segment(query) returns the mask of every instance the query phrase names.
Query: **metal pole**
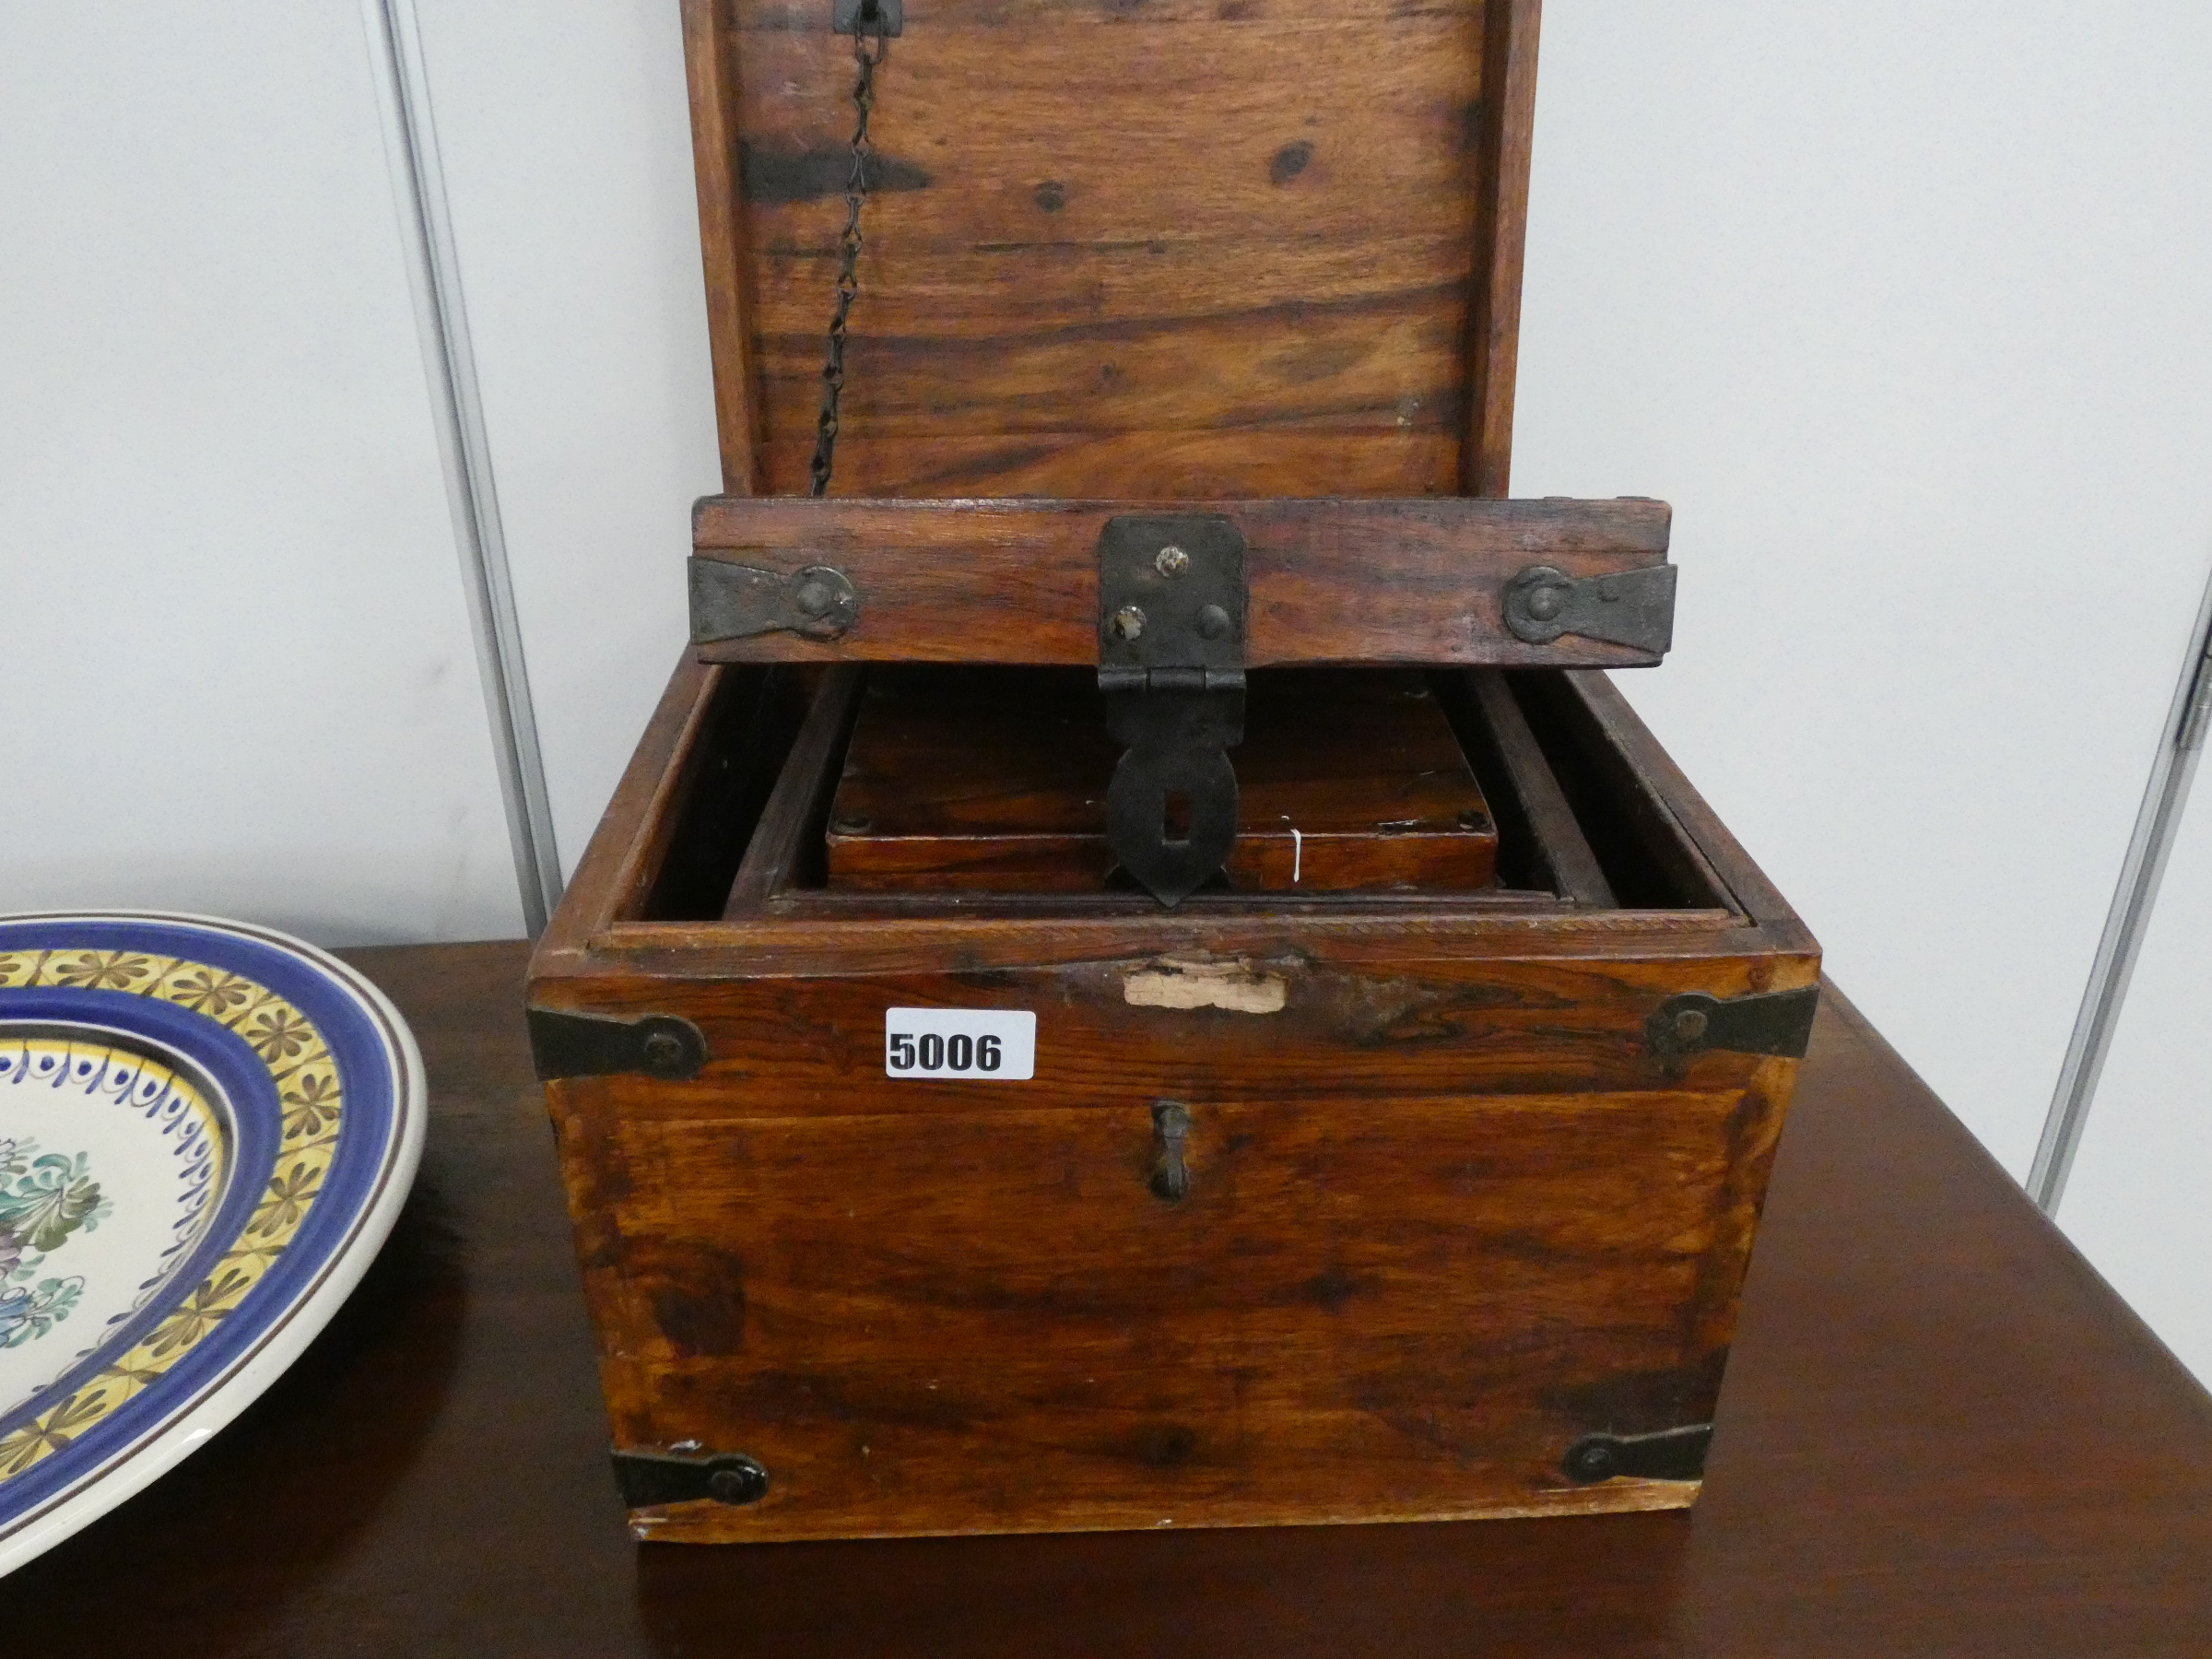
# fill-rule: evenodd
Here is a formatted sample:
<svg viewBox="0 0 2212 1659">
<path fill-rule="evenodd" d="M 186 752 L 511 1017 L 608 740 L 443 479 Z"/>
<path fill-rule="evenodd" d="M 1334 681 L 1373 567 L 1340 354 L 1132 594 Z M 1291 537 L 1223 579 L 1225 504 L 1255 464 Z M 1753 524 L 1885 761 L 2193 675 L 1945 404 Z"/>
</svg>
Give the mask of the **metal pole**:
<svg viewBox="0 0 2212 1659">
<path fill-rule="evenodd" d="M 433 413 L 500 782 L 524 919 L 532 936 L 542 931 L 563 885 L 460 279 L 457 257 L 431 114 L 427 71 L 412 0 L 361 0 L 432 403 Z"/>
<path fill-rule="evenodd" d="M 2055 1215 L 2081 1137 L 2212 717 L 2212 583 L 2208 582 L 2115 893 L 2026 1187 L 2044 1213 Z"/>
</svg>

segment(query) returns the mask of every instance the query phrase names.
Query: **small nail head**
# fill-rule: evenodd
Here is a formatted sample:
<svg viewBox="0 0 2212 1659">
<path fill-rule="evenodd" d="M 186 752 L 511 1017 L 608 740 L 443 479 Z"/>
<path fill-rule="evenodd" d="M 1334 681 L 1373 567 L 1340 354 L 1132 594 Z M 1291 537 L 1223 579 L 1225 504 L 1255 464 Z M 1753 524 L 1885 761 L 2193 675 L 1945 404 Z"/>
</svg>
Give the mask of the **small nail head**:
<svg viewBox="0 0 2212 1659">
<path fill-rule="evenodd" d="M 1181 547 L 1171 544 L 1162 547 L 1155 559 L 1155 566 L 1161 575 L 1171 578 L 1179 576 L 1186 571 L 1190 563 L 1190 556 Z"/>
<path fill-rule="evenodd" d="M 1142 635 L 1147 620 L 1144 612 L 1138 606 L 1127 606 L 1120 608 L 1112 616 L 1111 625 L 1113 634 L 1124 641 L 1135 641 Z"/>
<path fill-rule="evenodd" d="M 1677 1038 L 1687 1042 L 1694 1042 L 1704 1037 L 1709 1028 L 1709 1016 L 1700 1009 L 1689 1008 L 1679 1011 L 1674 1019 L 1674 1030 Z"/>
<path fill-rule="evenodd" d="M 1526 613 L 1533 618 L 1539 621 L 1551 621 L 1562 612 L 1566 594 L 1559 587 L 1547 585 L 1536 588 L 1526 596 L 1525 603 Z"/>
<path fill-rule="evenodd" d="M 1219 606 L 1209 604 L 1199 608 L 1195 618 L 1197 630 L 1202 637 L 1210 641 L 1220 641 L 1231 631 L 1231 621 L 1226 610 Z"/>
</svg>

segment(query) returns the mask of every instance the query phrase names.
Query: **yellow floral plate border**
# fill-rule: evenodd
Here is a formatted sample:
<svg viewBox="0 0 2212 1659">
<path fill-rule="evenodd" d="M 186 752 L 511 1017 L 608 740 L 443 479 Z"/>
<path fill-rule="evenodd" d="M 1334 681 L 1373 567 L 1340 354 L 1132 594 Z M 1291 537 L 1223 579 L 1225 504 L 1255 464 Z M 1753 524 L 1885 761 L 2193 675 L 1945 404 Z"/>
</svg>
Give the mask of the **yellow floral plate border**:
<svg viewBox="0 0 2212 1659">
<path fill-rule="evenodd" d="M 65 946 L 0 951 L 0 992 L 47 987 L 125 993 L 164 1002 L 206 1018 L 243 1040 L 266 1070 L 282 1107 L 275 1170 L 237 1241 L 182 1300 L 133 1347 L 31 1419 L 0 1438 L 0 1504 L 12 1482 L 65 1449 L 152 1385 L 219 1327 L 285 1254 L 318 1205 L 347 1119 L 342 1071 L 325 1034 L 295 1002 L 247 974 L 176 953 Z M 394 1167 L 378 1185 L 376 1213 L 356 1232 L 350 1271 L 336 1275 L 316 1319 L 292 1319 L 277 1362 L 213 1414 L 226 1422 L 305 1345 L 354 1282 L 389 1228 L 420 1157 L 422 1117 L 421 1063 L 404 1021 L 369 981 L 312 946 L 272 931 L 198 917 L 139 912 L 82 917 L 0 917 L 0 925 L 29 922 L 135 923 L 201 929 L 276 948 L 317 971 L 383 1026 L 395 1071 Z M 62 1527 L 39 1527 L 30 1547 L 0 1524 L 0 1573 L 11 1569 L 122 1499 L 112 1495 Z M 206 1438 L 215 1425 L 194 1422 L 199 1432 L 168 1457 L 134 1459 L 138 1471 L 122 1496 L 137 1489 Z"/>
<path fill-rule="evenodd" d="M 288 1246 L 312 1208 L 337 1142 L 343 1102 L 337 1069 L 323 1035 L 300 1010 L 271 990 L 240 974 L 178 957 L 65 948 L 0 953 L 0 990 L 49 986 L 124 991 L 165 1001 L 202 1014 L 245 1039 L 268 1070 L 285 1106 L 278 1166 L 240 1241 L 179 1306 L 142 1341 L 41 1416 L 0 1439 L 0 1482 L 20 1474 L 69 1442 L 161 1375 L 227 1316 Z"/>
</svg>

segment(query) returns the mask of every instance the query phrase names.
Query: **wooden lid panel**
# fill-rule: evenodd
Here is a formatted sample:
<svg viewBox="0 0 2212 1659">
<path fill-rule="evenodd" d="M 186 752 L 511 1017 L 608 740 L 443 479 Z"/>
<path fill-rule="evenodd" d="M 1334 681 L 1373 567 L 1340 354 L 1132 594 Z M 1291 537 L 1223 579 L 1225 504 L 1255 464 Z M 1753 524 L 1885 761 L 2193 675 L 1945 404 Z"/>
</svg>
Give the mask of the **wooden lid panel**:
<svg viewBox="0 0 2212 1659">
<path fill-rule="evenodd" d="M 785 629 L 717 634 L 694 613 L 700 655 L 714 661 L 915 661 L 1096 665 L 1100 659 L 1098 572 L 1101 532 L 1117 516 L 1218 512 L 1243 536 L 1250 610 L 1244 658 L 1252 666 L 1370 663 L 1526 666 L 1639 666 L 1661 660 L 1665 640 L 1631 643 L 1569 632 L 1536 643 L 1511 630 L 1506 594 L 1529 570 L 1545 567 L 1570 578 L 1618 578 L 1642 571 L 1665 577 L 1672 510 L 1655 500 L 1300 499 L 1218 501 L 818 500 L 740 497 L 702 499 L 694 511 L 694 583 L 708 588 L 732 567 L 762 580 L 831 566 L 853 584 L 856 608 L 851 627 L 824 639 Z"/>
<path fill-rule="evenodd" d="M 1470 335 L 1510 373 L 1523 194 L 1494 176 L 1513 112 L 1484 95 L 1485 32 L 1507 33 L 1477 0 L 1412 10 L 1379 0 L 1123 0 L 1047 5 L 992 0 L 911 0 L 876 81 L 876 190 L 866 206 L 834 490 L 839 495 L 1274 496 L 1448 494 L 1471 486 L 1462 439 L 1486 406 Z M 814 438 L 853 119 L 852 41 L 829 32 L 829 0 L 687 0 L 710 295 L 729 488 L 750 494 L 803 492 Z M 1500 314 L 1492 272 L 1507 253 L 1513 303 Z M 1533 53 L 1534 6 L 1497 0 L 1528 23 L 1521 50 Z"/>
</svg>

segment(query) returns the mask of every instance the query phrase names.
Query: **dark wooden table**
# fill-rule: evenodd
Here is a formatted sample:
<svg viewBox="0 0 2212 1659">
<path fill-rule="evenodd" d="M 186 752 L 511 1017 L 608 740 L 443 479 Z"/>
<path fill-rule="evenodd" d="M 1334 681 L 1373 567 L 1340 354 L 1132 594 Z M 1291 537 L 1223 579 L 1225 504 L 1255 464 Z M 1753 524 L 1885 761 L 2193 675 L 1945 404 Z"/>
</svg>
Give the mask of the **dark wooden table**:
<svg viewBox="0 0 2212 1659">
<path fill-rule="evenodd" d="M 500 944 L 354 952 L 414 1021 L 434 1084 L 431 1138 L 411 1206 L 365 1284 L 300 1362 L 229 1430 L 151 1489 L 0 1584 L 0 1653 L 7 1655 L 489 1654 L 1218 1655 L 1999 1655 L 2212 1654 L 2212 1403 L 1872 1030 L 1831 994 L 1783 1145 L 1701 1502 L 1692 1512 L 1519 1522 L 708 1548 L 629 1544 L 605 1463 L 606 1435 L 551 1147 L 519 1019 L 524 947 Z"/>
</svg>

